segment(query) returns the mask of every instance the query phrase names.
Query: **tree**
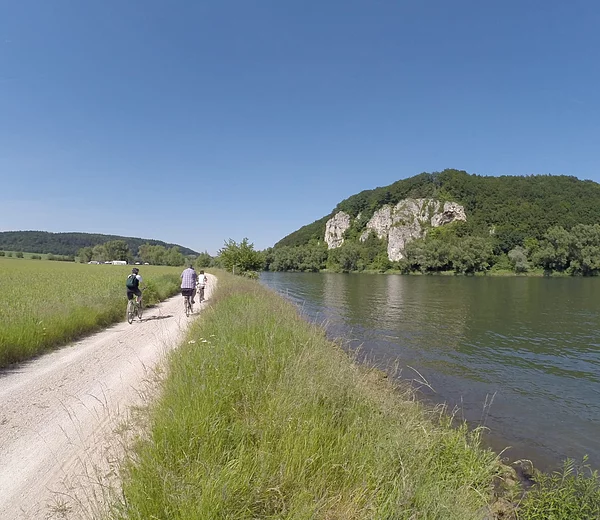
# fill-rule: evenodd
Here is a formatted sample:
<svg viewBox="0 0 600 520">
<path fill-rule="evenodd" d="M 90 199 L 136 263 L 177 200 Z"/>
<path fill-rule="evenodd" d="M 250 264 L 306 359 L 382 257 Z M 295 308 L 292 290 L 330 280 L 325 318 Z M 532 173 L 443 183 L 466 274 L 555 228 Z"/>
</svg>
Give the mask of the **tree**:
<svg viewBox="0 0 600 520">
<path fill-rule="evenodd" d="M 426 253 L 425 242 L 422 238 L 408 243 L 405 247 L 404 254 L 403 270 L 410 271 L 419 270 L 424 272 L 426 263 Z"/>
<path fill-rule="evenodd" d="M 520 246 L 517 246 L 509 252 L 508 255 L 511 265 L 515 272 L 520 273 L 526 273 L 529 269 L 529 261 L 528 263 L 526 252 L 524 248 Z"/>
<path fill-rule="evenodd" d="M 546 271 L 565 271 L 569 265 L 569 254 L 571 246 L 571 238 L 570 233 L 560 226 L 557 226 L 549 229 L 545 235 L 545 239 L 534 256 L 534 262 Z"/>
<path fill-rule="evenodd" d="M 592 276 L 597 274 L 600 270 L 600 225 L 580 225 L 574 226 L 571 232 L 571 237 L 570 260 L 569 269 L 572 274 L 581 274 L 585 276 Z"/>
<path fill-rule="evenodd" d="M 379 253 L 371 263 L 370 267 L 382 273 L 392 268 L 392 263 L 389 259 L 388 255 L 387 250 Z"/>
<path fill-rule="evenodd" d="M 180 251 L 178 247 L 171 247 L 167 252 L 165 260 L 167 265 L 172 266 L 180 266 L 184 265 L 185 257 Z"/>
<path fill-rule="evenodd" d="M 304 271 L 318 272 L 325 267 L 328 254 L 327 245 L 323 243 L 309 243 L 307 247 L 302 248 L 301 245 L 298 249 L 303 253 L 300 259 L 298 267 L 299 270 Z"/>
<path fill-rule="evenodd" d="M 346 242 L 338 249 L 339 251 L 338 261 L 340 267 L 343 272 L 349 272 L 358 270 L 361 256 L 361 250 L 358 244 L 354 242 Z"/>
<path fill-rule="evenodd" d="M 199 254 L 196 260 L 196 266 L 199 268 L 206 268 L 211 266 L 213 261 L 213 259 L 208 252 L 204 252 Z"/>
<path fill-rule="evenodd" d="M 451 258 L 455 273 L 470 274 L 477 272 L 485 271 L 489 268 L 493 255 L 493 248 L 489 239 L 478 237 L 465 237 L 458 242 L 452 249 Z"/>
<path fill-rule="evenodd" d="M 167 248 L 163 246 L 158 245 L 154 246 L 153 253 L 153 260 L 151 263 L 155 265 L 167 265 L 167 259 L 168 253 Z"/>
<path fill-rule="evenodd" d="M 129 248 L 128 244 L 123 240 L 116 240 L 112 241 L 109 241 L 104 244 L 106 259 L 109 260 L 130 261 L 133 257 Z"/>
<path fill-rule="evenodd" d="M 366 268 L 370 268 L 381 269 L 381 259 L 383 255 L 387 258 L 387 241 L 383 239 L 378 238 L 376 234 L 370 233 L 365 241 L 359 242 L 360 247 L 361 267 Z"/>
<path fill-rule="evenodd" d="M 104 244 L 99 244 L 95 246 L 94 246 L 92 255 L 93 259 L 97 261 L 102 262 L 106 261 L 108 258 L 107 252 L 105 247 Z"/>
<path fill-rule="evenodd" d="M 156 247 L 146 243 L 138 247 L 138 256 L 142 262 L 153 264 L 153 248 Z"/>
<path fill-rule="evenodd" d="M 154 265 L 182 265 L 182 263 L 177 264 L 173 262 L 183 262 L 176 253 L 171 252 L 173 248 L 167 250 L 163 245 L 151 245 L 147 243 L 139 247 L 138 251 L 138 255 L 141 261 L 147 263 Z M 176 251 L 180 250 L 175 247 Z"/>
<path fill-rule="evenodd" d="M 80 249 L 79 250 L 77 254 L 81 263 L 87 263 L 91 261 L 93 257 L 93 248 L 88 246 L 87 246 Z"/>
<path fill-rule="evenodd" d="M 449 270 L 451 267 L 452 242 L 440 239 L 438 240 L 426 240 L 424 250 L 425 256 L 424 260 L 425 262 L 424 266 L 427 271 L 433 271 L 437 272 Z"/>
<path fill-rule="evenodd" d="M 263 254 L 254 250 L 254 245 L 245 237 L 239 245 L 232 238 L 225 242 L 224 247 L 218 252 L 222 266 L 231 271 L 236 271 L 240 274 L 249 271 L 253 271 L 260 270 L 264 264 Z"/>
</svg>

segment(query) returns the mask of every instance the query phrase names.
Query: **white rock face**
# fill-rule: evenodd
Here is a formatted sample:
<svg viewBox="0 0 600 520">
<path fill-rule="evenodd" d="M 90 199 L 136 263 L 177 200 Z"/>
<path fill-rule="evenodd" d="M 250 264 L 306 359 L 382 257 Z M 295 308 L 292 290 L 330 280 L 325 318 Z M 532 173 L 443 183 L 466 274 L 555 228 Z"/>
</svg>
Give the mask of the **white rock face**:
<svg viewBox="0 0 600 520">
<path fill-rule="evenodd" d="M 419 222 L 415 222 L 409 225 L 394 227 L 390 229 L 388 237 L 388 258 L 392 261 L 397 261 L 404 258 L 404 250 L 407 244 L 413 240 L 420 238 L 425 234 Z"/>
<path fill-rule="evenodd" d="M 456 221 L 466 221 L 466 217 L 464 207 L 456 203 L 452 202 L 445 202 L 442 213 L 438 213 L 434 215 L 431 219 L 431 223 L 432 227 L 436 227 Z"/>
<path fill-rule="evenodd" d="M 388 239 L 388 258 L 392 261 L 398 261 L 404 257 L 403 252 L 407 243 L 425 235 L 428 227 L 438 227 L 456 221 L 466 221 L 466 215 L 463 207 L 455 202 L 445 202 L 442 209 L 440 201 L 432 199 L 408 199 L 401 200 L 396 206 L 384 205 L 376 212 L 366 225 L 366 229 L 360 236 L 360 241 L 365 241 L 370 233 L 374 233 L 381 239 Z M 327 222 L 326 227 L 325 239 L 329 248 L 340 247 L 343 243 L 343 233 L 351 226 L 351 218 L 346 212 L 340 212 Z"/>
<path fill-rule="evenodd" d="M 342 211 L 340 211 L 326 222 L 325 241 L 330 249 L 336 248 L 342 245 L 344 241 L 343 236 L 344 232 L 351 226 L 351 219 L 350 215 Z"/>
</svg>

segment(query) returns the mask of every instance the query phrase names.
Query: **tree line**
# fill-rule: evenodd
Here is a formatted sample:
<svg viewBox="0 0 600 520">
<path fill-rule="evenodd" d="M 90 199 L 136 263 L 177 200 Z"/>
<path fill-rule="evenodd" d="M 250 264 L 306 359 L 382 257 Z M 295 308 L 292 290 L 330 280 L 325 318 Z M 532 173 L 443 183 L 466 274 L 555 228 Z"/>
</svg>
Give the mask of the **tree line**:
<svg viewBox="0 0 600 520">
<path fill-rule="evenodd" d="M 538 271 L 546 274 L 559 273 L 570 275 L 595 276 L 600 274 L 600 224 L 587 225 L 579 224 L 568 230 L 561 226 L 553 226 L 544 233 L 541 238 L 527 237 L 518 245 L 505 252 L 501 241 L 493 235 L 483 236 L 468 235 L 466 223 L 459 222 L 445 226 L 431 229 L 425 237 L 408 243 L 402 260 L 395 262 L 388 261 L 387 242 L 372 235 L 364 242 L 346 241 L 341 247 L 328 250 L 326 244 L 321 241 L 313 240 L 306 245 L 271 248 L 264 252 L 264 268 L 271 271 L 319 271 L 325 269 L 336 272 L 359 272 L 364 271 L 414 273 L 429 273 L 452 272 L 459 274 L 471 274 L 492 271 L 508 271 L 519 273 Z"/>
<path fill-rule="evenodd" d="M 186 258 L 180 251 L 178 246 L 167 248 L 161 245 L 143 244 L 138 248 L 137 254 L 134 255 L 126 241 L 122 240 L 114 240 L 102 244 L 98 244 L 92 247 L 88 246 L 80 249 L 77 254 L 81 263 L 86 263 L 96 261 L 101 263 L 113 261 L 125 261 L 129 263 L 139 262 L 155 265 L 182 266 L 186 262 Z"/>
<path fill-rule="evenodd" d="M 85 263 L 96 261 L 101 263 L 108 262 L 115 260 L 120 261 L 125 261 L 130 264 L 136 262 L 153 265 L 180 266 L 187 264 L 193 264 L 199 268 L 215 266 L 217 264 L 215 259 L 206 252 L 201 253 L 197 255 L 185 255 L 180 251 L 178 246 L 167 248 L 161 245 L 155 245 L 148 243 L 142 244 L 135 255 L 124 240 L 111 241 L 91 247 L 85 247 L 80 249 L 77 254 L 80 262 Z"/>
<path fill-rule="evenodd" d="M 112 241 L 121 240 L 125 241 L 133 253 L 137 254 L 139 247 L 145 244 L 164 246 L 167 250 L 176 246 L 184 256 L 197 255 L 197 251 L 175 244 L 167 243 L 156 240 L 151 240 L 133 237 L 86 233 L 55 233 L 40 231 L 7 231 L 0 233 L 0 250 L 21 251 L 42 254 L 51 253 L 55 255 L 74 256 L 84 247 L 92 247 Z"/>
<path fill-rule="evenodd" d="M 329 249 L 323 241 L 312 239 L 308 244 L 301 246 L 284 246 L 257 251 L 246 237 L 239 244 L 231 239 L 227 240 L 215 258 L 203 252 L 196 260 L 196 267 L 219 267 L 240 275 L 256 277 L 259 270 L 313 272 L 324 270 L 336 272 L 364 272 L 430 273 L 452 272 L 459 274 L 470 274 L 490 272 L 526 273 L 535 271 L 549 275 L 555 273 L 570 275 L 597 276 L 600 272 L 600 224 L 587 225 L 579 224 L 568 230 L 560 226 L 551 227 L 540 239 L 528 237 L 520 244 L 505 253 L 498 239 L 491 233 L 487 237 L 468 235 L 466 223 L 457 222 L 449 225 L 430 229 L 426 236 L 407 244 L 404 258 L 396 262 L 389 261 L 387 251 L 387 241 L 372 234 L 363 242 L 347 241 L 339 248 Z"/>
</svg>

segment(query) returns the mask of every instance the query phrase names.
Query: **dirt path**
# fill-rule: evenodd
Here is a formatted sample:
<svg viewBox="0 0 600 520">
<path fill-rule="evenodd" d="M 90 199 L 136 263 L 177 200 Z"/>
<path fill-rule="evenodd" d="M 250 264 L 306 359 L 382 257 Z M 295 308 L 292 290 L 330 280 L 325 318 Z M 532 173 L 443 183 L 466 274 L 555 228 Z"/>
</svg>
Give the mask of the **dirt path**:
<svg viewBox="0 0 600 520">
<path fill-rule="evenodd" d="M 165 353 L 179 344 L 192 318 L 185 318 L 181 297 L 177 296 L 145 312 L 141 322 L 135 321 L 132 325 L 122 322 L 108 329 L 21 366 L 0 372 L 0 520 L 33 520 L 95 518 L 97 511 L 93 504 L 106 493 L 105 483 L 115 479 L 120 440 L 136 404 L 142 404 L 145 381 L 153 378 L 154 369 Z M 211 275 L 207 289 L 207 299 L 217 280 Z M 196 314 L 208 303 L 196 307 Z"/>
</svg>

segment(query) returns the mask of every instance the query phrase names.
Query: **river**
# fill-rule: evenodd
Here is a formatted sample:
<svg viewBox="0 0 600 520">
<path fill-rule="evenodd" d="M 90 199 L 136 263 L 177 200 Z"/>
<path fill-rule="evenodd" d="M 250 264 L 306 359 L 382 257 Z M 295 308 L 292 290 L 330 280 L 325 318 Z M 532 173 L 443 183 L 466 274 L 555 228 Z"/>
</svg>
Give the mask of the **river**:
<svg viewBox="0 0 600 520">
<path fill-rule="evenodd" d="M 381 367 L 391 368 L 398 362 L 399 377 L 412 381 L 424 400 L 445 404 L 472 425 L 487 427 L 486 442 L 512 460 L 530 458 L 539 469 L 556 469 L 567 456 L 580 461 L 587 454 L 593 467 L 600 466 L 600 279 L 578 278 L 413 276 L 318 273 L 261 273 L 261 282 L 297 304 L 308 319 L 324 326 L 331 338 L 342 338 L 347 349 L 359 349 L 360 355 Z"/>
</svg>

